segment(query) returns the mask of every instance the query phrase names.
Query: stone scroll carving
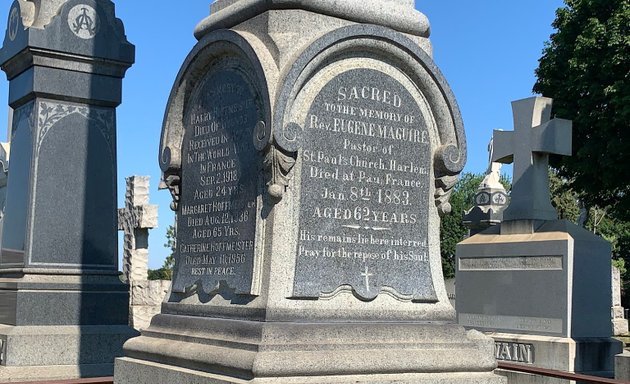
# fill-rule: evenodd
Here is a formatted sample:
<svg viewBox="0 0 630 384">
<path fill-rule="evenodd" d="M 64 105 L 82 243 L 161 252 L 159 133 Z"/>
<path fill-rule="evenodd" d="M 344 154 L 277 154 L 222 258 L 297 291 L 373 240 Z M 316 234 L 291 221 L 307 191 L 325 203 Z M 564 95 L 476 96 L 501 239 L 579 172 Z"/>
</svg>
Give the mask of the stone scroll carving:
<svg viewBox="0 0 630 384">
<path fill-rule="evenodd" d="M 190 93 L 196 87 L 208 65 L 219 60 L 231 60 L 238 71 L 251 79 L 257 93 L 261 98 L 256 101 L 262 114 L 255 126 L 252 139 L 255 147 L 264 157 L 263 165 L 270 194 L 277 197 L 281 196 L 287 181 L 288 174 L 295 159 L 295 154 L 278 147 L 272 140 L 271 127 L 271 103 L 265 79 L 269 73 L 275 73 L 274 69 L 262 69 L 264 60 L 260 60 L 261 51 L 266 52 L 265 48 L 255 51 L 250 42 L 234 31 L 223 31 L 201 40 L 183 65 L 171 93 L 163 126 L 158 160 L 163 173 L 162 189 L 168 188 L 173 198 L 171 209 L 178 210 L 181 193 L 182 146 L 185 132 L 184 114 L 188 104 Z"/>
</svg>

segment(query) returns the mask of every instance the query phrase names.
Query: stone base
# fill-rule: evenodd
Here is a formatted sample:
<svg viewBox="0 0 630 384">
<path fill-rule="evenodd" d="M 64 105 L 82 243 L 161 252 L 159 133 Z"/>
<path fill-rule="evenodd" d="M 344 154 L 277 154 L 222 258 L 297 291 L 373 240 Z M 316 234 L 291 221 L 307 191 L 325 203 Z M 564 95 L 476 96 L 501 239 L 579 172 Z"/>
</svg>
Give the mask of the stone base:
<svg viewBox="0 0 630 384">
<path fill-rule="evenodd" d="M 280 383 L 353 383 L 357 382 L 462 383 L 505 383 L 503 378 L 492 374 L 496 364 L 493 354 L 493 341 L 476 331 L 467 332 L 456 324 L 404 323 L 304 323 L 250 321 L 194 317 L 161 314 L 154 318 L 151 325 L 140 337 L 129 340 L 124 346 L 126 358 L 116 360 L 115 382 L 140 384 L 197 383 L 201 380 L 211 383 L 269 382 Z"/>
<path fill-rule="evenodd" d="M 171 280 L 143 280 L 141 281 L 132 281 L 131 285 L 130 308 L 129 315 L 130 325 L 139 331 L 148 328 L 153 317 L 161 312 L 161 304 L 170 289 Z"/>
<path fill-rule="evenodd" d="M 0 343 L 2 347 L 2 366 L 0 366 L 0 382 L 35 380 L 49 380 L 70 379 L 82 377 L 92 377 L 111 376 L 113 372 L 113 362 L 116 356 L 122 356 L 122 345 L 126 340 L 138 334 L 128 326 L 16 326 L 0 325 Z"/>
<path fill-rule="evenodd" d="M 526 373 L 520 372 L 509 371 L 498 369 L 496 373 L 505 376 L 510 384 L 514 383 L 523 384 L 576 384 L 576 381 L 556 378 L 548 377 Z"/>
<path fill-rule="evenodd" d="M 623 346 L 620 341 L 610 338 L 575 339 L 567 338 L 499 333 L 488 333 L 495 341 L 495 355 L 497 359 L 507 361 L 511 363 L 521 363 L 543 368 L 610 378 L 614 377 L 614 361 L 615 355 L 621 352 Z M 550 378 L 525 373 L 496 370 L 501 374 L 507 376 L 510 384 L 544 384 L 571 383 L 572 381 Z M 528 355 L 524 353 L 515 353 L 519 346 L 528 346 L 520 351 L 530 351 Z M 500 347 L 509 345 L 505 350 Z"/>
<path fill-rule="evenodd" d="M 615 356 L 615 379 L 617 380 L 630 381 L 630 351 L 624 350 L 623 352 Z"/>
<path fill-rule="evenodd" d="M 0 366 L 0 382 L 4 383 L 11 382 L 40 381 L 61 380 L 65 380 L 94 377 L 107 377 L 113 375 L 113 364 L 85 364 L 83 365 L 59 366 L 42 366 L 12 367 Z"/>
<path fill-rule="evenodd" d="M 403 383 L 434 384 L 506 384 L 505 379 L 500 376 L 490 373 L 414 373 L 367 375 L 328 376 L 290 377 L 269 377 L 247 380 L 212 374 L 209 373 L 128 358 L 119 358 L 116 362 L 115 384 L 146 383 L 166 383 L 193 384 L 205 383 L 212 384 L 235 383 L 303 384 L 346 383 Z"/>
</svg>

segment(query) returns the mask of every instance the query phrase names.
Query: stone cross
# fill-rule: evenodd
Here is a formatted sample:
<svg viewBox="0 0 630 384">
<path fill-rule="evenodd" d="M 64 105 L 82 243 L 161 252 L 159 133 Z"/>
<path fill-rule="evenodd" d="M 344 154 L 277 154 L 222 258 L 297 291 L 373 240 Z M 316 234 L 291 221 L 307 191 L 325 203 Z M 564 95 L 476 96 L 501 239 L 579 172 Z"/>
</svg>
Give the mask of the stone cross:
<svg viewBox="0 0 630 384">
<path fill-rule="evenodd" d="M 527 220 L 534 221 L 557 220 L 557 213 L 551 204 L 549 188 L 548 169 L 548 154 L 571 155 L 571 149 L 572 121 L 560 119 L 550 120 L 552 103 L 552 98 L 533 97 L 527 99 L 519 100 L 512 103 L 515 128 L 513 132 L 494 131 L 494 144 L 492 161 L 504 163 L 514 163 L 513 174 L 513 183 L 510 204 L 503 213 L 503 221 Z"/>
<path fill-rule="evenodd" d="M 158 226 L 158 205 L 149 205 L 149 176 L 133 176 L 126 178 L 125 208 L 118 209 L 118 229 L 124 232 L 123 274 L 126 282 L 131 283 L 148 279 L 148 242 L 149 230 Z"/>
</svg>

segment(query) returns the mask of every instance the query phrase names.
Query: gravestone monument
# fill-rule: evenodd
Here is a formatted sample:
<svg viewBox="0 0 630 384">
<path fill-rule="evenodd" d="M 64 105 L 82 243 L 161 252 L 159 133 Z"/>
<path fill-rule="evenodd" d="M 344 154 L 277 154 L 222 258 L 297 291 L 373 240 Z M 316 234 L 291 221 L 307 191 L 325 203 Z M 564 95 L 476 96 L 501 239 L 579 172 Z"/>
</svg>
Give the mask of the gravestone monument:
<svg viewBox="0 0 630 384">
<path fill-rule="evenodd" d="M 127 282 L 146 280 L 148 272 L 148 259 L 149 255 L 148 246 L 149 230 L 158 226 L 158 209 L 157 205 L 149 205 L 149 176 L 130 176 L 126 180 L 125 208 L 118 209 L 118 229 L 124 232 L 123 275 Z"/>
<path fill-rule="evenodd" d="M 171 294 L 147 330 L 125 344 L 125 357 L 116 360 L 115 383 L 394 383 L 505 383 L 504 378 L 494 374 L 493 340 L 457 325 L 444 285 L 439 248 L 439 214 L 449 211 L 448 198 L 467 157 L 463 125 L 453 94 L 431 58 L 428 22 L 410 0 L 278 1 L 221 0 L 212 4 L 211 15 L 198 25 L 194 34 L 199 40 L 180 70 L 168 103 L 161 139 L 159 162 L 177 210 L 177 250 Z"/>
<path fill-rule="evenodd" d="M 131 176 L 126 179 L 126 189 L 125 208 L 118 209 L 118 229 L 124 231 L 123 270 L 123 275 L 130 288 L 129 324 L 138 330 L 147 328 L 152 317 L 160 311 L 161 304 L 170 286 L 170 280 L 148 280 L 148 263 L 149 257 L 148 242 L 149 230 L 158 226 L 158 206 L 149 204 L 149 176 Z"/>
<path fill-rule="evenodd" d="M 548 180 L 548 153 L 571 155 L 571 121 L 551 118 L 552 99 L 535 97 L 513 102 L 515 132 L 495 131 L 493 161 L 514 162 L 513 183 L 510 205 L 504 210 L 503 223 L 458 243 L 456 266 L 458 323 L 467 327 L 485 331 L 495 339 L 496 359 L 552 369 L 613 377 L 613 356 L 621 351 L 621 343 L 611 339 L 610 305 L 611 251 L 609 243 L 582 228 L 563 220 L 557 220 L 555 210 L 550 203 Z M 557 379 L 546 379 L 514 372 L 505 372 L 511 383 L 558 383 Z"/>
<path fill-rule="evenodd" d="M 128 325 L 128 287 L 119 280 L 117 248 L 116 171 L 116 128 L 115 109 L 121 102 L 122 78 L 134 60 L 134 47 L 126 40 L 122 22 L 115 17 L 114 4 L 107 0 L 78 0 L 34 1 L 16 0 L 11 5 L 6 33 L 0 55 L 0 64 L 9 81 L 9 104 L 13 111 L 11 134 L 12 152 L 0 257 L 0 339 L 2 347 L 0 382 L 112 375 L 114 357 L 121 354 L 123 341 L 136 334 Z"/>
<path fill-rule="evenodd" d="M 489 155 L 489 163 L 487 171 L 474 196 L 473 207 L 464 213 L 463 220 L 464 225 L 469 228 L 471 236 L 476 234 L 490 227 L 501 223 L 503 215 L 503 210 L 507 207 L 509 200 L 508 194 L 500 180 L 500 175 L 501 163 L 494 162 L 492 158 L 494 150 L 494 141 L 491 140 L 488 147 Z"/>
</svg>

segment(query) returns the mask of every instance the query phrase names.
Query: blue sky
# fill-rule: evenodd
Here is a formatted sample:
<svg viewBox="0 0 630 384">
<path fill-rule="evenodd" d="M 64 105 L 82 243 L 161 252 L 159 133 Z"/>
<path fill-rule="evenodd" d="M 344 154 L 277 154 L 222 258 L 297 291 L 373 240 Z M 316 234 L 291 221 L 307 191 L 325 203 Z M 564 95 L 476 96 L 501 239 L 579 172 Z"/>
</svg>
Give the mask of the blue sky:
<svg viewBox="0 0 630 384">
<path fill-rule="evenodd" d="M 562 0 L 416 0 L 416 8 L 427 15 L 431 23 L 435 60 L 453 89 L 463 115 L 468 142 L 468 161 L 465 171 L 480 173 L 487 168 L 487 144 L 494 129 L 512 130 L 511 101 L 532 96 L 532 87 L 535 81 L 534 71 L 545 42 L 552 32 L 551 24 L 555 16 L 555 10 L 563 5 Z M 118 109 L 118 174 L 119 206 L 123 205 L 125 177 L 132 175 L 151 175 L 151 203 L 160 205 L 159 218 L 160 226 L 150 233 L 150 268 L 158 268 L 169 251 L 164 247 L 166 227 L 173 222 L 173 215 L 169 208 L 170 196 L 167 191 L 157 191 L 160 175 L 157 157 L 163 115 L 172 84 L 185 57 L 196 42 L 192 33 L 196 24 L 209 14 L 210 0 L 117 0 L 116 5 L 117 16 L 123 20 L 129 41 L 136 45 L 136 63 L 128 72 L 123 84 L 123 103 Z M 11 2 L 4 0 L 0 9 L 0 20 L 7 20 Z M 8 82 L 0 80 L 0 98 L 6 102 L 8 95 Z M 7 122 L 7 108 L 0 108 L 0 122 Z M 6 129 L 0 129 L 0 141 L 6 141 Z"/>
</svg>

